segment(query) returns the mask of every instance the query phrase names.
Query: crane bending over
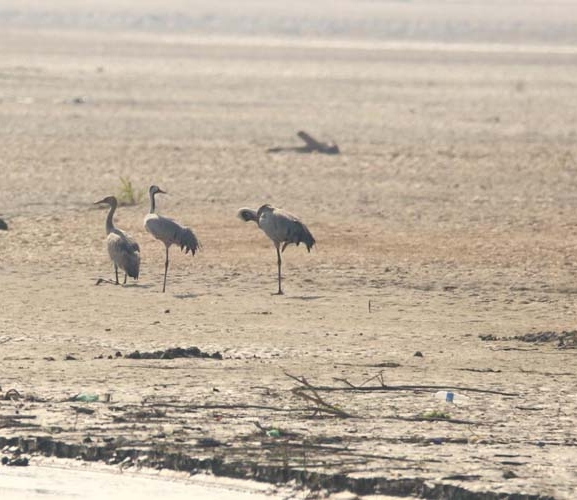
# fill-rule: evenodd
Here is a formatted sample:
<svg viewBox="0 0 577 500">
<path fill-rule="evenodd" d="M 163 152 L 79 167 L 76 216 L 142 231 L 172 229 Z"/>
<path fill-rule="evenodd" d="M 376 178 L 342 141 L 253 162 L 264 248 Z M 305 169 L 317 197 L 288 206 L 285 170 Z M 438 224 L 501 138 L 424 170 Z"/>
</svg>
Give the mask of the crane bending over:
<svg viewBox="0 0 577 500">
<path fill-rule="evenodd" d="M 95 203 L 96 204 L 108 204 L 110 208 L 106 221 L 107 246 L 110 257 L 114 264 L 115 271 L 116 285 L 119 285 L 118 272 L 118 268 L 122 269 L 125 273 L 124 280 L 125 285 L 127 281 L 127 275 L 137 280 L 139 276 L 140 264 L 140 249 L 138 243 L 128 234 L 114 226 L 113 219 L 114 214 L 118 205 L 117 200 L 114 196 L 109 196 Z"/>
<path fill-rule="evenodd" d="M 281 254 L 289 244 L 294 244 L 298 246 L 301 242 L 305 244 L 308 252 L 309 252 L 316 242 L 313 236 L 305 224 L 297 217 L 281 209 L 273 207 L 269 204 L 265 204 L 256 211 L 248 208 L 241 208 L 238 212 L 238 217 L 246 222 L 254 221 L 259 227 L 273 242 L 276 249 L 278 270 L 278 296 L 283 294 L 281 283 Z"/>
<path fill-rule="evenodd" d="M 144 218 L 144 228 L 157 239 L 163 242 L 166 248 L 166 254 L 164 278 L 162 292 L 165 292 L 169 259 L 169 249 L 171 245 L 176 244 L 187 253 L 190 251 L 193 256 L 202 246 L 193 231 L 189 228 L 182 226 L 174 220 L 167 218 L 155 213 L 155 195 L 159 193 L 164 194 L 168 194 L 155 185 L 153 185 L 149 188 L 150 206 L 150 212 Z"/>
</svg>

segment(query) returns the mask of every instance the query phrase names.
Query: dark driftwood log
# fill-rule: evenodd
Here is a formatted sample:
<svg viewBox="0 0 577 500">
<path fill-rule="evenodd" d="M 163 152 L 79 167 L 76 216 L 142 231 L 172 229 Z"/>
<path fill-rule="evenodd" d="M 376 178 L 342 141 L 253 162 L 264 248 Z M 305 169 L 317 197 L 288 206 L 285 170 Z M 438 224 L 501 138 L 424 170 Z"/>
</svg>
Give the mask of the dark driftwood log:
<svg viewBox="0 0 577 500">
<path fill-rule="evenodd" d="M 303 131 L 299 131 L 296 135 L 305 142 L 305 146 L 297 147 L 277 147 L 268 149 L 267 152 L 272 153 L 289 151 L 301 153 L 309 153 L 316 152 L 326 154 L 340 154 L 340 149 L 336 143 L 326 143 L 320 142 L 315 139 L 309 134 Z"/>
</svg>

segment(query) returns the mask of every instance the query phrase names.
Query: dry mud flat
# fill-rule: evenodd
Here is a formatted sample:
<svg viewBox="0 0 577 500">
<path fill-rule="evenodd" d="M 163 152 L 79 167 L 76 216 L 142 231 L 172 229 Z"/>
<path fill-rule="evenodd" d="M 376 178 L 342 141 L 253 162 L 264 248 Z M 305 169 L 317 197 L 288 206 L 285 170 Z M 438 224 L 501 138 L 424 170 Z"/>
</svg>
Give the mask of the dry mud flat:
<svg viewBox="0 0 577 500">
<path fill-rule="evenodd" d="M 1 31 L 0 77 L 2 209 L 10 230 L 0 235 L 2 399 L 0 403 L 1 443 L 10 458 L 16 451 L 105 461 L 125 467 L 152 466 L 303 485 L 311 489 L 433 498 L 511 499 L 574 498 L 577 484 L 574 322 L 577 182 L 575 163 L 577 69 L 571 55 L 538 51 L 469 54 L 405 48 L 371 50 L 175 40 L 143 36 L 13 31 Z M 172 194 L 159 202 L 160 211 L 194 227 L 206 249 L 192 260 L 173 250 L 167 295 L 159 294 L 164 250 L 141 229 L 146 204 L 119 209 L 117 225 L 130 231 L 142 245 L 143 269 L 140 282 L 123 287 L 93 286 L 97 278 L 112 275 L 103 242 L 104 214 L 91 203 L 118 189 L 121 174 L 142 188 L 154 181 Z M 274 297 L 275 251 L 258 230 L 235 219 L 236 208 L 271 201 L 303 216 L 320 244 L 310 256 L 298 248 L 286 251 L 286 297 Z M 289 144 L 299 128 L 340 143 L 341 156 L 266 154 L 267 147 Z M 125 357 L 132 352 L 147 353 L 194 347 L 217 357 Z M 447 404 L 433 395 L 445 387 L 468 397 L 464 404 Z M 307 388 L 286 373 L 304 378 L 317 389 Z"/>
</svg>

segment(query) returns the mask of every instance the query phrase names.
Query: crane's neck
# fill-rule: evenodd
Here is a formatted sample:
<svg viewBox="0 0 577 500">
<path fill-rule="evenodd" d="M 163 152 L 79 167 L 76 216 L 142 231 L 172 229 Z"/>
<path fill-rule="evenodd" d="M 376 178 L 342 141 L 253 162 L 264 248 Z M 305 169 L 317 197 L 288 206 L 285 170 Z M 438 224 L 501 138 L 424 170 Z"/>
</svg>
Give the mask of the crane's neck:
<svg viewBox="0 0 577 500">
<path fill-rule="evenodd" d="M 110 205 L 110 209 L 106 220 L 106 233 L 109 234 L 114 230 L 113 216 L 117 207 L 117 203 L 114 203 Z"/>
<path fill-rule="evenodd" d="M 150 193 L 150 212 L 148 213 L 153 214 L 155 211 L 155 194 L 157 193 L 151 192 Z"/>
</svg>

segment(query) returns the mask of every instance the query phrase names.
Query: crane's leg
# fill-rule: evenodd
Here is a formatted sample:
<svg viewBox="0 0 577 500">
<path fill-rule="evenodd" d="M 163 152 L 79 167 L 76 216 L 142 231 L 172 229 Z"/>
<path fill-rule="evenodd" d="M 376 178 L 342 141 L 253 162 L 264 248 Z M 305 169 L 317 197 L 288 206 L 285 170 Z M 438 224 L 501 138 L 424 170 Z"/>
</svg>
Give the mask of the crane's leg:
<svg viewBox="0 0 577 500">
<path fill-rule="evenodd" d="M 164 276 L 163 289 L 162 291 L 164 294 L 166 285 L 167 274 L 169 263 L 169 248 L 167 245 L 166 250 L 165 270 Z"/>
<path fill-rule="evenodd" d="M 117 285 L 119 284 L 118 271 L 118 267 L 115 263 L 115 277 L 116 279 L 115 284 Z"/>
<path fill-rule="evenodd" d="M 127 275 L 125 272 L 124 276 L 124 280 L 123 284 L 126 285 L 127 281 Z"/>
<path fill-rule="evenodd" d="M 276 245 L 277 258 L 278 272 L 278 290 L 277 294 L 279 295 L 283 295 L 283 293 L 281 285 L 281 263 L 282 263 L 281 259 L 281 255 L 279 247 L 279 245 Z"/>
</svg>

